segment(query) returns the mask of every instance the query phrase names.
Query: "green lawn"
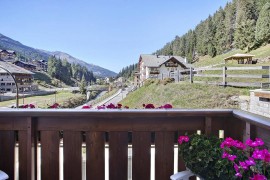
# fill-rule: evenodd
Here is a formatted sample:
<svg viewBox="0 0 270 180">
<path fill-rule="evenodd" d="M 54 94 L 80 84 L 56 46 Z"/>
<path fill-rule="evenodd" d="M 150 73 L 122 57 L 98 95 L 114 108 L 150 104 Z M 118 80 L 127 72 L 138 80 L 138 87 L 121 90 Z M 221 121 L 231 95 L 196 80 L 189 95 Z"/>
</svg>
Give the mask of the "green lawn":
<svg viewBox="0 0 270 180">
<path fill-rule="evenodd" d="M 249 89 L 243 88 L 223 87 L 207 85 L 199 84 L 190 84 L 186 82 L 178 83 L 170 83 L 166 85 L 159 84 L 157 80 L 151 84 L 144 86 L 129 94 L 121 103 L 130 107 L 131 108 L 143 108 L 142 104 L 152 103 L 157 106 L 160 106 L 168 103 L 172 104 L 174 108 L 202 108 L 206 109 L 219 108 L 238 108 L 239 104 L 230 98 L 234 96 L 244 95 L 249 96 Z"/>
<path fill-rule="evenodd" d="M 55 102 L 59 103 L 60 105 L 63 104 L 71 98 L 78 98 L 82 96 L 81 94 L 74 94 L 68 91 L 59 91 L 61 92 L 57 92 L 57 94 L 46 95 L 40 96 L 34 96 L 25 98 L 21 97 L 20 96 L 19 102 L 20 106 L 22 104 L 33 104 L 40 108 L 46 108 L 48 103 L 50 105 L 51 105 Z M 15 99 L 13 100 L 12 100 L 0 102 L 0 107 L 9 107 L 13 105 L 15 105 L 16 101 Z"/>
<path fill-rule="evenodd" d="M 233 50 L 229 52 L 221 55 L 215 56 L 217 57 L 212 58 L 209 56 L 200 57 L 200 60 L 193 65 L 196 67 L 201 67 L 213 65 L 217 64 L 224 63 L 224 58 L 231 56 L 237 53 L 247 53 L 242 50 Z M 262 47 L 261 47 L 248 53 L 249 54 L 255 55 L 254 59 L 260 58 L 264 58 L 270 56 L 270 44 L 267 45 Z M 230 60 L 227 66 L 240 66 L 242 65 L 238 65 L 235 61 L 233 64 Z M 264 63 L 266 64 L 259 64 L 260 66 L 263 65 L 269 65 L 269 63 Z M 257 65 L 258 67 L 258 64 Z"/>
</svg>

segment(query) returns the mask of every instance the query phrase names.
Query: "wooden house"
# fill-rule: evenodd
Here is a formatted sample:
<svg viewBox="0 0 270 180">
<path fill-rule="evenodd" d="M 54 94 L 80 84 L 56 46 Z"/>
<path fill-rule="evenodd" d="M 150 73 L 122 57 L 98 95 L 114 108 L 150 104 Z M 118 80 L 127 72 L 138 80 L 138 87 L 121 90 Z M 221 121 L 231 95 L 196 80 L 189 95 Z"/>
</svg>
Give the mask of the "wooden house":
<svg viewBox="0 0 270 180">
<path fill-rule="evenodd" d="M 171 78 L 178 79 L 179 75 L 181 74 L 180 71 L 186 70 L 190 68 L 191 66 L 192 65 L 188 64 L 187 60 L 179 56 L 173 56 L 153 55 L 140 55 L 139 61 L 138 72 L 136 73 L 137 77 L 141 83 L 147 79 L 150 78 L 162 79 L 167 78 Z"/>
</svg>

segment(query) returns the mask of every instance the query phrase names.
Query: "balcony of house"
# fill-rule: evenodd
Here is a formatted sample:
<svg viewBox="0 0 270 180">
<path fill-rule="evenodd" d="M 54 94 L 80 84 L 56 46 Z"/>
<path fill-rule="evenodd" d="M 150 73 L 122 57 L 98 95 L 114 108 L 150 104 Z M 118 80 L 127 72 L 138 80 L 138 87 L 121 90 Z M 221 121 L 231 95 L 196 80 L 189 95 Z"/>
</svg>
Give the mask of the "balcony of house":
<svg viewBox="0 0 270 180">
<path fill-rule="evenodd" d="M 213 134 L 217 136 L 222 132 L 223 136 L 241 140 L 258 137 L 262 138 L 265 142 L 266 146 L 270 147 L 270 118 L 265 117 L 238 110 L 179 110 L 175 109 L 169 110 L 59 110 L 41 110 L 37 109 L 33 110 L 0 110 L 0 169 L 6 172 L 10 177 L 10 179 L 35 179 L 50 180 L 59 179 L 78 180 L 82 179 L 97 180 L 103 179 L 118 180 L 125 180 L 129 179 L 138 180 L 167 180 L 174 172 L 185 170 L 184 162 L 177 155 L 177 137 L 186 133 L 193 133 L 199 131 L 205 134 Z"/>
<path fill-rule="evenodd" d="M 149 73 L 151 76 L 151 74 L 155 75 L 160 73 L 160 71 L 156 69 L 151 69 Z"/>
</svg>

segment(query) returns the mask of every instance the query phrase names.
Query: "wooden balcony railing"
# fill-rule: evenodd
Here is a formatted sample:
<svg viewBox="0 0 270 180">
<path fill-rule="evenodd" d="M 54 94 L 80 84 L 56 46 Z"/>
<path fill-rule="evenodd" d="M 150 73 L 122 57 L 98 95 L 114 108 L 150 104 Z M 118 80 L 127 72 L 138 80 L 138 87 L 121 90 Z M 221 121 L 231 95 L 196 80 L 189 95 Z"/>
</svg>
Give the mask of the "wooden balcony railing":
<svg viewBox="0 0 270 180">
<path fill-rule="evenodd" d="M 267 146 L 270 147 L 270 119 L 238 110 L 98 110 L 30 110 L 0 110 L 0 169 L 4 171 L 13 179 L 15 175 L 15 149 L 18 148 L 18 157 L 19 161 L 18 174 L 19 180 L 24 180 L 37 179 L 37 171 L 40 171 L 42 180 L 57 180 L 60 176 L 59 146 L 63 144 L 63 179 L 68 180 L 78 180 L 82 179 L 82 145 L 86 146 L 86 180 L 101 180 L 105 179 L 105 144 L 109 149 L 109 180 L 128 180 L 128 146 L 132 148 L 132 180 L 149 180 L 151 175 L 150 170 L 151 163 L 150 153 L 151 145 L 155 147 L 155 180 L 167 180 L 173 174 L 174 164 L 174 148 L 177 143 L 177 137 L 187 132 L 192 133 L 200 129 L 202 133 L 219 135 L 219 130 L 224 130 L 224 136 L 244 140 L 248 138 L 260 137 L 265 141 Z M 37 149 L 41 149 L 41 166 L 37 162 L 38 154 Z M 185 169 L 183 162 L 180 158 L 178 168 L 180 171 Z"/>
</svg>

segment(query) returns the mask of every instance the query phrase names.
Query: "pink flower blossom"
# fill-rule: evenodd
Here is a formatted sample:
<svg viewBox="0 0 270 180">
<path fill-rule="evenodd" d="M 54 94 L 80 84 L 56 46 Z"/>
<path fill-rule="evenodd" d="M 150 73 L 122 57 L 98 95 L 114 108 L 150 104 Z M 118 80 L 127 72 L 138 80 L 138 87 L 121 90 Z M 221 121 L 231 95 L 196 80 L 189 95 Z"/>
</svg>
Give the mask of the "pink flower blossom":
<svg viewBox="0 0 270 180">
<path fill-rule="evenodd" d="M 270 162 L 270 152 L 269 151 L 265 149 L 264 152 L 265 150 L 265 156 L 264 160 L 267 164 L 268 163 Z"/>
<path fill-rule="evenodd" d="M 258 174 L 254 175 L 251 179 L 250 177 L 250 180 L 267 180 L 267 179 L 264 175 Z"/>
<path fill-rule="evenodd" d="M 231 148 L 229 147 L 233 146 L 234 142 L 235 141 L 231 138 L 229 137 L 227 138 L 222 142 L 220 147 L 223 149 L 225 147 Z"/>
<path fill-rule="evenodd" d="M 184 142 L 188 142 L 189 141 L 189 137 L 187 136 L 181 136 L 178 138 L 178 142 L 180 145 Z"/>
<path fill-rule="evenodd" d="M 246 148 L 245 144 L 237 140 L 236 139 L 233 143 L 233 146 L 239 149 L 245 150 L 244 149 Z"/>
<path fill-rule="evenodd" d="M 255 139 L 255 140 L 259 146 L 265 145 L 264 144 L 264 143 L 262 139 L 258 138 Z"/>
<path fill-rule="evenodd" d="M 234 175 L 237 177 L 241 178 L 242 176 L 242 174 L 238 172 Z"/>
<path fill-rule="evenodd" d="M 88 105 L 84 105 L 83 104 L 82 109 L 91 109 L 92 108 L 91 104 L 90 106 Z"/>
<path fill-rule="evenodd" d="M 117 108 L 120 109 L 121 109 L 122 105 L 123 104 L 117 104 Z"/>
<path fill-rule="evenodd" d="M 233 162 L 237 157 L 236 155 L 230 155 L 230 153 L 227 157 L 227 159 Z"/>
<path fill-rule="evenodd" d="M 166 104 L 164 105 L 159 107 L 159 109 L 169 109 L 173 108 L 171 104 Z"/>
<path fill-rule="evenodd" d="M 146 109 L 154 109 L 156 107 L 152 104 L 147 104 L 143 107 Z"/>
<path fill-rule="evenodd" d="M 252 166 L 256 164 L 254 160 L 254 159 L 249 157 L 248 160 L 245 161 L 245 162 L 248 166 Z"/>
<path fill-rule="evenodd" d="M 247 170 L 248 169 L 248 165 L 244 162 L 239 161 L 239 164 L 242 169 Z"/>
<path fill-rule="evenodd" d="M 234 164 L 234 168 L 237 173 L 239 172 L 239 168 L 237 164 L 235 162 Z"/>
<path fill-rule="evenodd" d="M 223 160 L 224 159 L 227 158 L 229 154 L 225 151 L 224 151 L 222 155 Z"/>
<path fill-rule="evenodd" d="M 111 103 L 105 107 L 108 109 L 116 109 L 117 108 L 114 104 Z"/>
<path fill-rule="evenodd" d="M 253 148 L 264 145 L 264 141 L 263 143 L 262 139 L 258 138 L 256 138 L 255 141 L 253 141 L 250 139 L 249 138 L 246 142 L 246 146 L 247 145 Z"/>
<path fill-rule="evenodd" d="M 105 105 L 101 105 L 103 106 L 97 106 L 98 111 L 99 110 L 102 109 L 106 109 Z"/>
<path fill-rule="evenodd" d="M 265 156 L 265 152 L 263 150 L 255 149 L 252 155 L 253 158 L 255 159 L 259 159 L 264 160 Z"/>
</svg>

